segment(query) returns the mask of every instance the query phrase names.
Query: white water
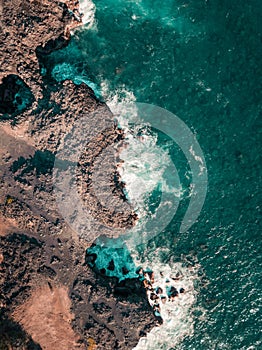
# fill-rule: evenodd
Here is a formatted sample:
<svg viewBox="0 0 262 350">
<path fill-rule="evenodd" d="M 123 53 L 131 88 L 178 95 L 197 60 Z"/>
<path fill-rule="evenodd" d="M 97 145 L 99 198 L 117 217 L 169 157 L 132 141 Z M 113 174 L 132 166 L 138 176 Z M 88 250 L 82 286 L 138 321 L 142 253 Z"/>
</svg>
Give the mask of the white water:
<svg viewBox="0 0 262 350">
<path fill-rule="evenodd" d="M 112 240 L 105 238 L 101 238 L 96 242 L 97 246 L 89 250 L 97 254 L 96 266 L 100 269 L 108 267 L 109 262 L 113 259 L 115 268 L 114 271 L 107 270 L 107 275 L 112 276 L 117 276 L 121 279 L 126 278 L 137 278 L 136 268 L 142 267 L 144 271 L 151 269 L 154 273 L 154 282 L 152 286 L 155 290 L 160 286 L 163 291 L 162 296 L 166 296 L 166 303 L 159 302 L 160 306 L 160 313 L 163 320 L 163 324 L 155 327 L 144 337 L 140 338 L 139 342 L 133 350 L 155 350 L 176 348 L 185 336 L 192 336 L 194 332 L 194 318 L 193 313 L 196 309 L 197 292 L 193 284 L 199 280 L 198 273 L 200 266 L 194 257 L 190 257 L 191 264 L 183 264 L 187 261 L 185 257 L 181 258 L 182 262 L 175 262 L 163 263 L 161 257 L 163 253 L 168 253 L 168 248 L 158 248 L 152 252 L 144 254 L 144 261 L 138 260 L 136 250 L 130 253 L 121 239 Z M 171 286 L 175 287 L 179 293 L 173 301 L 169 300 L 166 288 L 170 288 Z M 197 309 L 199 318 L 204 320 L 205 314 L 205 310 Z M 152 318 L 154 303 L 150 298 L 150 292 L 147 292 L 149 303 L 152 307 Z M 124 267 L 128 269 L 129 273 L 123 276 L 122 269 Z M 184 288 L 184 293 L 180 293 L 180 288 Z"/>
<path fill-rule="evenodd" d="M 135 96 L 122 85 L 113 95 L 108 89 L 108 85 L 105 81 L 102 85 L 102 93 L 108 105 L 116 116 L 120 126 L 125 132 L 126 147 L 121 149 L 120 157 L 123 161 L 119 167 L 120 178 L 126 185 L 127 196 L 139 214 L 140 219 L 137 226 L 140 232 L 146 218 L 147 208 L 147 198 L 158 185 L 162 191 L 170 192 L 179 197 L 184 193 L 178 184 L 171 186 L 164 177 L 166 167 L 172 161 L 167 151 L 157 145 L 157 135 L 148 129 L 148 126 L 142 123 L 137 114 L 135 103 Z M 152 329 L 146 336 L 141 338 L 134 350 L 152 350 L 169 349 L 178 345 L 185 336 L 194 334 L 194 322 L 192 314 L 197 295 L 193 282 L 198 279 L 197 273 L 199 268 L 197 263 L 189 269 L 185 267 L 179 262 L 170 262 L 170 264 L 163 264 L 160 256 L 164 248 L 158 248 L 153 254 L 143 253 L 143 263 L 138 259 L 133 237 L 125 242 L 134 262 L 127 261 L 128 254 L 121 253 L 121 257 L 118 257 L 116 251 L 121 240 L 113 242 L 113 246 L 108 249 L 108 253 L 102 255 L 99 268 L 106 267 L 113 257 L 116 267 L 114 272 L 108 274 L 116 275 L 120 278 L 135 277 L 135 268 L 141 266 L 145 271 L 148 267 L 153 270 L 155 280 L 153 288 L 161 287 L 166 295 L 166 278 L 170 280 L 169 284 L 175 287 L 179 292 L 180 288 L 185 288 L 185 293 L 180 293 L 173 302 L 167 299 L 166 303 L 160 303 L 160 313 L 163 320 L 163 324 Z M 131 272 L 124 277 L 121 271 L 124 264 Z M 153 303 L 150 299 L 150 292 L 147 297 L 153 309 Z M 175 281 L 171 278 L 179 274 L 179 279 Z M 127 104 L 125 110 L 123 106 L 123 102 Z"/>
<path fill-rule="evenodd" d="M 154 265 L 152 266 L 154 271 L 155 282 L 153 285 L 154 288 L 161 287 L 164 293 L 162 294 L 166 295 L 166 286 L 174 286 L 179 292 L 180 288 L 184 288 L 185 292 L 180 294 L 171 301 L 167 300 L 164 304 L 160 302 L 160 312 L 163 320 L 163 324 L 154 328 L 144 337 L 140 338 L 139 342 L 133 350 L 155 350 L 176 348 L 185 336 L 193 335 L 194 331 L 194 319 L 192 314 L 197 297 L 197 293 L 194 287 L 194 281 L 198 279 L 197 274 L 199 267 L 197 264 L 193 267 L 189 268 L 183 267 L 182 263 L 177 263 L 163 264 L 157 256 L 157 252 L 155 252 Z M 179 278 L 176 282 L 171 278 L 176 276 L 177 272 L 179 274 Z M 202 317 L 204 316 L 204 312 L 202 310 Z M 165 282 L 168 278 L 169 282 Z M 150 303 L 153 302 L 149 299 Z"/>
<path fill-rule="evenodd" d="M 103 82 L 101 90 L 106 102 L 116 117 L 119 125 L 125 131 L 125 143 L 120 153 L 120 157 L 122 161 L 118 169 L 121 179 L 125 184 L 126 195 L 131 202 L 141 219 L 145 215 L 148 209 L 146 203 L 149 196 L 157 187 L 163 192 L 172 193 L 179 198 L 182 194 L 182 189 L 179 183 L 173 183 L 173 175 L 166 173 L 167 168 L 173 163 L 167 151 L 157 145 L 158 138 L 156 133 L 151 131 L 148 125 L 141 121 L 137 113 L 135 102 L 135 97 L 133 93 L 125 89 L 125 86 L 121 86 L 114 94 L 110 94 L 107 82 Z"/>
<path fill-rule="evenodd" d="M 145 209 L 145 203 L 147 198 L 159 184 L 162 190 L 167 189 L 168 191 L 168 186 L 163 179 L 163 176 L 167 165 L 170 160 L 168 154 L 156 145 L 157 139 L 156 135 L 151 135 L 144 130 L 138 135 L 133 132 L 129 132 L 126 136 L 125 142 L 127 147 L 123 149 L 120 154 L 121 159 L 124 161 L 119 168 L 119 172 L 122 180 L 126 185 L 126 190 L 129 198 L 134 207 L 138 212 L 138 214 L 142 214 Z"/>
<path fill-rule="evenodd" d="M 82 16 L 82 21 L 86 29 L 96 29 L 96 23 L 95 16 L 96 8 L 94 3 L 90 0 L 79 0 L 79 7 L 80 13 Z"/>
</svg>

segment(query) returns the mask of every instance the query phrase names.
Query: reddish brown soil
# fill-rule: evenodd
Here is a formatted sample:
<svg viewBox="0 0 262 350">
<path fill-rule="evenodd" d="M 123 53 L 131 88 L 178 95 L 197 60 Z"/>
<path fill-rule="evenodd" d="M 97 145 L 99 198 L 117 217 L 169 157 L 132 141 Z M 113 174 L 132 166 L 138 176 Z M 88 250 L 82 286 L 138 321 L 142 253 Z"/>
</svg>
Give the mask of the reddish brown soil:
<svg viewBox="0 0 262 350">
<path fill-rule="evenodd" d="M 70 311 L 71 303 L 70 299 L 68 295 L 68 291 L 64 286 L 50 288 L 48 285 L 44 285 L 39 288 L 35 289 L 27 301 L 16 309 L 13 316 L 16 321 L 20 323 L 27 332 L 31 335 L 32 339 L 40 345 L 42 349 L 49 350 L 60 349 L 67 350 L 84 349 L 84 346 L 78 343 L 80 337 L 72 330 L 71 323 L 73 316 Z"/>
</svg>

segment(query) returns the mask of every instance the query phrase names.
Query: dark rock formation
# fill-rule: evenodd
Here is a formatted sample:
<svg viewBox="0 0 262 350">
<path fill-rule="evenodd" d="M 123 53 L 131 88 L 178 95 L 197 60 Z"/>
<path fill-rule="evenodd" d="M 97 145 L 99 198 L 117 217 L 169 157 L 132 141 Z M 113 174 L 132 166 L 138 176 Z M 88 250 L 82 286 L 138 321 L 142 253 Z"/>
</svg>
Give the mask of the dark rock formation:
<svg viewBox="0 0 262 350">
<path fill-rule="evenodd" d="M 36 99 L 40 98 L 42 94 L 42 79 L 36 54 L 37 49 L 41 52 L 41 49 L 49 53 L 51 49 L 56 49 L 61 47 L 61 42 L 65 45 L 70 35 L 69 29 L 79 25 L 76 19 L 76 17 L 71 14 L 78 9 L 78 1 L 74 1 L 40 0 L 7 0 L 1 2 L 0 9 L 1 22 L 0 35 L 0 40 L 1 44 L 0 51 L 0 81 L 9 74 L 17 75 L 30 87 Z"/>
<path fill-rule="evenodd" d="M 91 89 L 84 84 L 77 86 L 69 81 L 59 84 L 42 80 L 38 58 L 67 44 L 70 28 L 78 25 L 77 17 L 71 14 L 77 11 L 78 1 L 22 0 L 5 0 L 0 6 L 1 23 L 0 40 L 0 100 L 0 160 L 0 271 L 1 325 L 2 348 L 40 349 L 42 340 L 41 336 L 20 307 L 30 299 L 34 309 L 34 293 L 43 297 L 46 285 L 51 292 L 47 295 L 57 307 L 57 298 L 64 294 L 60 290 L 66 290 L 70 298 L 72 321 L 60 320 L 60 311 L 55 315 L 59 323 L 64 322 L 64 342 L 69 321 L 71 326 L 70 341 L 63 349 L 78 349 L 96 344 L 98 349 L 129 349 L 135 346 L 140 337 L 153 327 L 154 322 L 145 292 L 138 280 L 127 280 L 124 285 L 113 279 L 91 270 L 85 262 L 85 249 L 91 242 L 86 239 L 87 228 L 83 225 L 76 231 L 72 214 L 71 229 L 60 213 L 53 191 L 52 171 L 55 158 L 68 139 L 68 134 L 74 132 L 76 123 L 84 118 L 91 132 L 79 159 L 74 159 L 74 147 L 63 153 L 67 158 L 59 159 L 61 167 L 76 167 L 76 188 L 85 208 L 105 229 L 101 228 L 101 233 L 113 236 L 135 223 L 136 217 L 130 205 L 125 200 L 117 172 L 115 144 L 123 138 L 122 132 L 115 126 L 112 115 L 107 106 L 96 99 Z M 70 145 L 75 146 L 82 136 L 77 133 Z M 12 320 L 12 314 L 23 324 L 24 330 Z M 15 328 L 17 335 L 16 345 L 12 333 Z M 33 334 L 26 334 L 27 330 L 33 330 Z M 53 350 L 50 344 L 43 347 Z M 39 339 L 39 344 L 34 343 L 35 339 Z M 39 312 L 40 305 L 35 305 Z"/>
</svg>

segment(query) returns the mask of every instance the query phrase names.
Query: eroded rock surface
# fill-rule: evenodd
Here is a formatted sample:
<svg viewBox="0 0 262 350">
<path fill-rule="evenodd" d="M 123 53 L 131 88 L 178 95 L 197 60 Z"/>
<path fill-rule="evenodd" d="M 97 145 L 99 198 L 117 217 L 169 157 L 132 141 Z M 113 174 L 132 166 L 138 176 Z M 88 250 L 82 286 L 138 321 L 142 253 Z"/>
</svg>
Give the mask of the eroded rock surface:
<svg viewBox="0 0 262 350">
<path fill-rule="evenodd" d="M 0 274 L 1 324 L 5 324 L 1 329 L 0 349 L 87 349 L 129 349 L 135 346 L 139 338 L 152 328 L 155 322 L 143 288 L 136 279 L 127 282 L 130 293 L 121 294 L 121 287 L 116 279 L 108 278 L 90 269 L 85 262 L 85 249 L 91 242 L 89 232 L 92 228 L 81 221 L 85 216 L 80 217 L 79 226 L 75 225 L 78 215 L 71 217 L 72 221 L 64 220 L 53 192 L 54 185 L 52 174 L 55 161 L 59 155 L 59 162 L 67 169 L 76 169 L 75 186 L 83 208 L 98 222 L 96 229 L 112 237 L 136 223 L 136 216 L 124 196 L 117 172 L 117 144 L 124 136 L 114 123 L 113 117 L 107 106 L 96 99 L 92 90 L 83 84 L 78 86 L 69 81 L 58 84 L 42 78 L 38 58 L 67 44 L 69 29 L 78 24 L 78 1 L 52 1 L 8 0 L 1 3 L 0 10 L 1 18 L 0 79 L 2 83 L 0 89 L 0 124 Z M 71 139 L 70 148 L 65 148 L 69 133 L 74 134 L 78 120 L 85 120 L 90 136 L 81 146 L 81 132 Z M 80 158 L 74 159 L 74 147 L 80 144 L 81 148 Z M 28 91 L 26 104 L 22 99 L 22 91 Z M 70 196 L 65 192 L 65 198 L 73 209 Z M 68 175 L 64 172 L 61 181 Z M 18 336 L 15 340 L 14 330 Z"/>
</svg>

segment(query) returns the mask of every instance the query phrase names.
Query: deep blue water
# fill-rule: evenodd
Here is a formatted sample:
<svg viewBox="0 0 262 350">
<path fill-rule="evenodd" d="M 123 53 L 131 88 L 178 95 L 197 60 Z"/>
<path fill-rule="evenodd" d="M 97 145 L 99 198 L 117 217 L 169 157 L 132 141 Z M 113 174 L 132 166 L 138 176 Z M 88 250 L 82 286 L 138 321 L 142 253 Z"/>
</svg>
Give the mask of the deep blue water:
<svg viewBox="0 0 262 350">
<path fill-rule="evenodd" d="M 50 74 L 55 66 L 60 75 L 67 73 L 69 77 L 94 83 L 98 90 L 105 81 L 113 94 L 122 89 L 133 93 L 137 101 L 150 103 L 165 108 L 180 117 L 195 133 L 205 156 L 208 172 L 208 191 L 204 207 L 197 222 L 185 233 L 179 235 L 179 223 L 185 211 L 183 201 L 174 219 L 165 231 L 148 244 L 148 253 L 158 247 L 170 247 L 170 253 L 179 258 L 181 254 L 197 256 L 209 283 L 208 288 L 197 287 L 199 291 L 197 303 L 207 310 L 205 321 L 195 319 L 195 331 L 192 337 L 186 337 L 177 349 L 261 349 L 261 250 L 261 59 L 262 55 L 261 36 L 262 1 L 258 0 L 243 1 L 231 0 L 169 0 L 164 1 L 143 0 L 139 1 L 96 0 L 96 30 L 84 29 L 75 33 L 68 47 L 51 55 L 48 60 L 47 68 Z M 187 187 L 187 180 L 183 175 L 188 167 L 185 160 L 174 145 L 168 150 L 175 161 L 182 180 Z M 160 135 L 159 142 L 165 145 L 165 137 Z M 67 64 L 62 72 L 60 64 Z M 165 256 L 166 262 L 171 256 Z"/>
</svg>

